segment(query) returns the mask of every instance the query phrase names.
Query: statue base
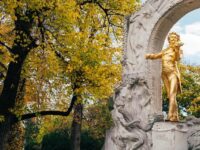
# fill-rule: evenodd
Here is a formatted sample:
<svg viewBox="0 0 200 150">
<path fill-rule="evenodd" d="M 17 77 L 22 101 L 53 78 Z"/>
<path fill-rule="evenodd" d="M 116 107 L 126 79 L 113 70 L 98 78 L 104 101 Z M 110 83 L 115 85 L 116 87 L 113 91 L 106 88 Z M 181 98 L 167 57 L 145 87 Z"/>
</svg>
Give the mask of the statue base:
<svg viewBox="0 0 200 150">
<path fill-rule="evenodd" d="M 200 150 L 200 119 L 192 116 L 188 116 L 190 117 L 186 117 L 185 121 L 179 122 L 170 122 L 160 121 L 159 117 L 155 117 L 157 118 L 154 123 L 152 128 L 148 131 L 147 130 L 146 135 L 141 129 L 137 128 L 134 132 L 130 132 L 125 130 L 118 130 L 120 129 L 115 127 L 107 131 L 106 138 L 103 149 L 101 150 L 133 150 L 131 149 L 138 150 Z M 137 134 L 138 133 L 143 133 L 138 135 L 143 135 L 146 137 L 144 138 L 137 138 Z M 131 141 L 130 143 L 130 139 L 134 139 Z M 119 136 L 116 135 L 121 135 Z M 123 137 L 128 137 L 126 138 Z"/>
<path fill-rule="evenodd" d="M 199 148 L 200 148 L 200 126 L 199 124 L 195 124 L 192 122 L 156 122 L 153 127 L 152 130 L 152 150 L 195 150 Z"/>
</svg>

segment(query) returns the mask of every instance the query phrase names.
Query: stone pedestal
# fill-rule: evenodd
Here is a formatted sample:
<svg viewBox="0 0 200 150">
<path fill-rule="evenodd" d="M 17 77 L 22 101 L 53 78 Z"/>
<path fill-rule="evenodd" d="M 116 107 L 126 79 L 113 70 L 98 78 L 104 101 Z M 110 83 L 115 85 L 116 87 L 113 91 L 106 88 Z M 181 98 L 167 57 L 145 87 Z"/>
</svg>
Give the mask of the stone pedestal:
<svg viewBox="0 0 200 150">
<path fill-rule="evenodd" d="M 190 133 L 190 129 L 191 129 L 186 123 L 168 122 L 158 122 L 156 123 L 155 123 L 152 129 L 152 150 L 188 150 L 189 147 L 188 142 L 188 137 Z"/>
</svg>

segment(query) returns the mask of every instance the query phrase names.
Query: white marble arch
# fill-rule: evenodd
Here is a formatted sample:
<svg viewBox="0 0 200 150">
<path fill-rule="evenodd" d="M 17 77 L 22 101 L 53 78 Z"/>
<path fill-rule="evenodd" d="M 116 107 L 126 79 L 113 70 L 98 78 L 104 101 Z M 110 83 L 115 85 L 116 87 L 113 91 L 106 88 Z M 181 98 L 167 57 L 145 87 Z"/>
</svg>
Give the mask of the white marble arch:
<svg viewBox="0 0 200 150">
<path fill-rule="evenodd" d="M 151 113 L 161 114 L 162 109 L 161 90 L 161 68 L 160 61 L 155 61 L 147 60 L 146 61 L 144 57 L 145 53 L 155 53 L 161 51 L 167 34 L 175 23 L 181 18 L 188 13 L 196 9 L 200 8 L 200 0 L 147 0 L 143 5 L 140 11 L 133 14 L 126 18 L 127 23 L 125 27 L 124 54 L 123 69 L 123 81 L 128 80 L 133 77 L 138 76 L 147 80 L 151 95 L 152 101 Z"/>
<path fill-rule="evenodd" d="M 112 116 L 114 125 L 107 133 L 105 143 L 103 149 L 106 150 L 148 150 L 152 149 L 152 127 L 157 118 L 156 115 L 162 114 L 161 79 L 161 65 L 160 61 L 150 61 L 145 59 L 145 53 L 155 53 L 161 51 L 167 34 L 173 25 L 182 17 L 189 12 L 194 10 L 200 7 L 200 0 L 147 0 L 139 11 L 125 18 L 124 47 L 123 72 L 122 83 L 116 90 L 113 98 L 114 106 L 113 104 Z"/>
</svg>

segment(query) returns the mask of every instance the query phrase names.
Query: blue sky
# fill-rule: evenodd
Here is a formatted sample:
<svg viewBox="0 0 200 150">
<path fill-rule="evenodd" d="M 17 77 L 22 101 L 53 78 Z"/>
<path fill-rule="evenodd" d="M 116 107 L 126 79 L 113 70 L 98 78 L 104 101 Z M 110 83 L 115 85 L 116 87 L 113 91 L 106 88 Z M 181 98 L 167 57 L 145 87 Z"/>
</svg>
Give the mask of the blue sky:
<svg viewBox="0 0 200 150">
<path fill-rule="evenodd" d="M 193 65 L 200 65 L 200 9 L 197 9 L 187 14 L 180 19 L 172 28 L 170 32 L 173 31 L 178 32 L 176 33 L 180 34 L 182 42 L 184 43 L 184 46 L 182 47 L 184 55 L 183 61 L 188 64 Z M 146 0 L 142 0 L 143 3 Z M 167 43 L 166 41 L 165 43 Z M 166 44 L 165 45 L 166 47 Z"/>
<path fill-rule="evenodd" d="M 180 34 L 181 40 L 183 41 L 184 45 L 182 48 L 184 53 L 184 59 L 183 61 L 188 64 L 195 65 L 200 65 L 200 8 L 189 13 L 184 16 L 172 27 L 171 31 L 174 31 Z"/>
</svg>

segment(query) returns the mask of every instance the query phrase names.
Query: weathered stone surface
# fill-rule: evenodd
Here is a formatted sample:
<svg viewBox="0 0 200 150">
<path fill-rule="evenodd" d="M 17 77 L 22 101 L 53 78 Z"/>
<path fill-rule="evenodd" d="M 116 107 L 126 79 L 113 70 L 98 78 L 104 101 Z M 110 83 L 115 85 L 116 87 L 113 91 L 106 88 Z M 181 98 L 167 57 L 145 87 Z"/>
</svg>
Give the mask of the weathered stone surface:
<svg viewBox="0 0 200 150">
<path fill-rule="evenodd" d="M 121 86 L 116 91 L 114 95 L 114 108 L 112 112 L 114 123 L 114 127 L 108 132 L 104 148 L 106 150 L 150 150 L 152 145 L 151 136 L 151 128 L 153 124 L 162 114 L 161 83 L 161 68 L 160 61 L 147 61 L 144 57 L 146 53 L 152 53 L 161 51 L 166 36 L 172 26 L 183 16 L 187 13 L 195 9 L 200 7 L 200 0 L 147 0 L 145 4 L 142 6 L 141 10 L 133 14 L 126 18 L 124 45 L 123 75 Z"/>
<path fill-rule="evenodd" d="M 152 132 L 152 150 L 196 150 L 200 149 L 200 119 L 193 117 L 188 117 L 185 122 L 158 122 L 153 125 Z"/>
<path fill-rule="evenodd" d="M 130 80 L 129 83 L 120 86 L 116 91 L 114 97 L 114 110 L 112 111 L 112 115 L 115 126 L 114 128 L 109 131 L 112 133 L 108 133 L 107 142 L 105 146 L 105 149 L 120 150 L 130 150 L 139 148 L 139 147 L 143 149 L 148 149 L 149 146 L 148 135 L 146 132 L 150 130 L 153 124 L 154 120 L 154 118 L 151 119 L 146 113 L 148 113 L 150 102 L 147 84 L 144 80 L 136 79 L 134 80 Z M 111 143 L 115 144 L 111 147 Z"/>
<path fill-rule="evenodd" d="M 184 123 L 163 122 L 162 122 L 157 122 L 159 123 L 155 123 L 152 130 L 152 149 L 155 150 L 188 150 L 187 135 L 189 131 L 189 130 L 188 126 Z"/>
<path fill-rule="evenodd" d="M 191 117 L 187 117 L 187 119 L 186 117 L 187 125 L 189 128 L 190 129 L 188 135 L 187 139 L 188 145 L 188 150 L 200 150 L 200 119 L 198 118 L 196 118 L 192 116 Z"/>
</svg>

